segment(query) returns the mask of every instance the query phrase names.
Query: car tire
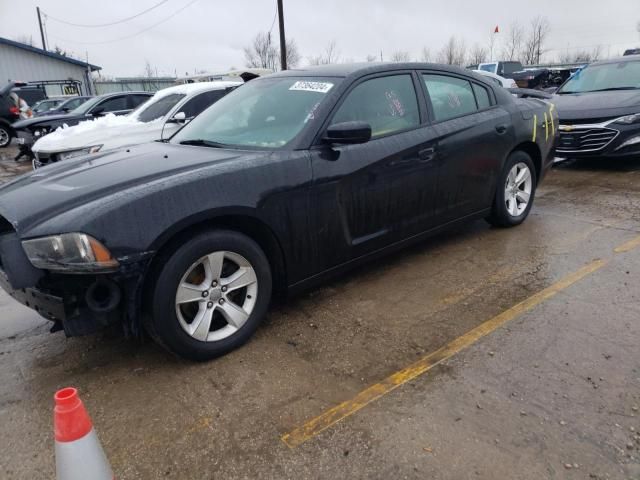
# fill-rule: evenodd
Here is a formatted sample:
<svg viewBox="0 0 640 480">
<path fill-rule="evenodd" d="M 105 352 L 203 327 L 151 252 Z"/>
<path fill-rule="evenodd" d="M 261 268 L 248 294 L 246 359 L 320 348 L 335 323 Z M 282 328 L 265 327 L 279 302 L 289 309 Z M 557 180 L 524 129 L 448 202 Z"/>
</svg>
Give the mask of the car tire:
<svg viewBox="0 0 640 480">
<path fill-rule="evenodd" d="M 13 137 L 13 133 L 10 128 L 9 128 L 5 125 L 0 125 L 0 148 L 4 148 L 10 145 L 11 141 Z"/>
<path fill-rule="evenodd" d="M 508 156 L 498 180 L 491 213 L 486 219 L 491 225 L 499 227 L 511 227 L 521 224 L 527 217 L 533 204 L 537 184 L 536 171 L 531 157 L 525 151 L 515 151 Z"/>
<path fill-rule="evenodd" d="M 170 255 L 161 256 L 155 270 L 152 288 L 146 298 L 150 303 L 144 324 L 151 337 L 171 352 L 183 358 L 198 361 L 206 361 L 227 353 L 245 343 L 253 334 L 265 316 L 270 302 L 272 289 L 272 277 L 269 261 L 259 245 L 250 238 L 238 232 L 226 230 L 213 230 L 200 233 L 179 245 Z"/>
</svg>

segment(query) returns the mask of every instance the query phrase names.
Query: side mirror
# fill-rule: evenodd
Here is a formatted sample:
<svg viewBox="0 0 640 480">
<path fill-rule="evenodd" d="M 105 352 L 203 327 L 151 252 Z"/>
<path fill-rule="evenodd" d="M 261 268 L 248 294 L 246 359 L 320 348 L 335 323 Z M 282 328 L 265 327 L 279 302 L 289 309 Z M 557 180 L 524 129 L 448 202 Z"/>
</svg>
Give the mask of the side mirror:
<svg viewBox="0 0 640 480">
<path fill-rule="evenodd" d="M 324 141 L 331 144 L 360 144 L 368 142 L 371 138 L 372 134 L 371 126 L 368 123 L 360 121 L 353 121 L 349 122 L 343 122 L 330 125 L 327 129 L 323 138 Z"/>
<path fill-rule="evenodd" d="M 94 116 L 102 116 L 104 113 L 104 109 L 103 107 L 99 107 L 95 109 L 90 113 Z"/>
<path fill-rule="evenodd" d="M 182 123 L 186 121 L 186 117 L 185 113 L 181 111 L 181 112 L 176 113 L 168 122 L 173 123 Z"/>
</svg>

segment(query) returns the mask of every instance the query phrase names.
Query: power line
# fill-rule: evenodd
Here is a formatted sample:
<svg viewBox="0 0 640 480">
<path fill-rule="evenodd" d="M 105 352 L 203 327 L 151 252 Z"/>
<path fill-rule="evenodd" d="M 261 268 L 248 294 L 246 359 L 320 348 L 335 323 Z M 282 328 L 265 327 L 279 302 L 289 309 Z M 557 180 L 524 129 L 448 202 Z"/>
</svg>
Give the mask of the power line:
<svg viewBox="0 0 640 480">
<path fill-rule="evenodd" d="M 150 11 L 151 11 L 169 1 L 170 0 L 161 0 L 160 2 L 147 9 L 132 16 L 113 22 L 101 24 L 80 24 L 66 21 L 66 20 L 59 19 L 43 12 L 46 17 L 58 22 L 68 25 L 77 27 L 88 28 L 104 27 L 118 24 L 123 23 L 138 17 Z"/>
<path fill-rule="evenodd" d="M 137 36 L 160 25 L 161 24 L 166 22 L 199 0 L 193 0 L 174 12 L 169 16 L 158 22 L 134 34 L 119 38 L 105 41 L 93 42 L 80 42 L 75 40 L 71 40 L 60 37 L 53 35 L 54 37 L 67 42 L 75 43 L 85 45 L 92 45 L 105 44 L 117 42 L 129 39 Z"/>
</svg>

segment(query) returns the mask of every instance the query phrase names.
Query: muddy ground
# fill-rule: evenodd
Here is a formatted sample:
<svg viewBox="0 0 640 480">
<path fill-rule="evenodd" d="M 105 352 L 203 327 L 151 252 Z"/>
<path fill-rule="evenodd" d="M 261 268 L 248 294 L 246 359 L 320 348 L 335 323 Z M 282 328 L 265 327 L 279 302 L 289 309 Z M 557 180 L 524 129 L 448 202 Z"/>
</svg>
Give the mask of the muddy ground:
<svg viewBox="0 0 640 480">
<path fill-rule="evenodd" d="M 389 478 L 426 479 L 640 479 L 640 246 L 613 250 L 640 235 L 640 161 L 601 161 L 560 163 L 550 174 L 539 191 L 530 219 L 517 229 L 500 230 L 478 221 L 376 262 L 272 309 L 265 324 L 245 347 L 209 364 L 194 364 L 176 359 L 153 344 L 139 345 L 112 334 L 66 339 L 62 333 L 48 334 L 49 323 L 0 292 L 0 477 L 8 479 L 54 478 L 52 395 L 60 386 L 78 386 L 118 479 L 290 478 L 295 479 Z M 294 448 L 287 447 L 281 436 L 533 295 L 598 258 L 605 261 L 604 266 L 532 308 L 425 374 L 412 380 Z"/>
</svg>

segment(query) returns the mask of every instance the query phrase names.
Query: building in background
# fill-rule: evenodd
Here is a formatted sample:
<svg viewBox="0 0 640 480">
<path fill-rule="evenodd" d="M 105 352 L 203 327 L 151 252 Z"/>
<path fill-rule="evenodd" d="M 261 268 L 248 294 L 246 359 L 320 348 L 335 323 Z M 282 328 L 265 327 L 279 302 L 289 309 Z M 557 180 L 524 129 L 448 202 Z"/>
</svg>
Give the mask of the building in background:
<svg viewBox="0 0 640 480">
<path fill-rule="evenodd" d="M 0 85 L 10 81 L 31 82 L 35 83 L 42 82 L 48 96 L 63 95 L 90 95 L 95 93 L 92 87 L 91 72 L 100 70 L 101 67 L 15 41 L 0 37 Z M 68 81 L 72 81 L 53 85 L 51 81 Z M 79 88 L 78 92 L 72 91 Z"/>
</svg>

